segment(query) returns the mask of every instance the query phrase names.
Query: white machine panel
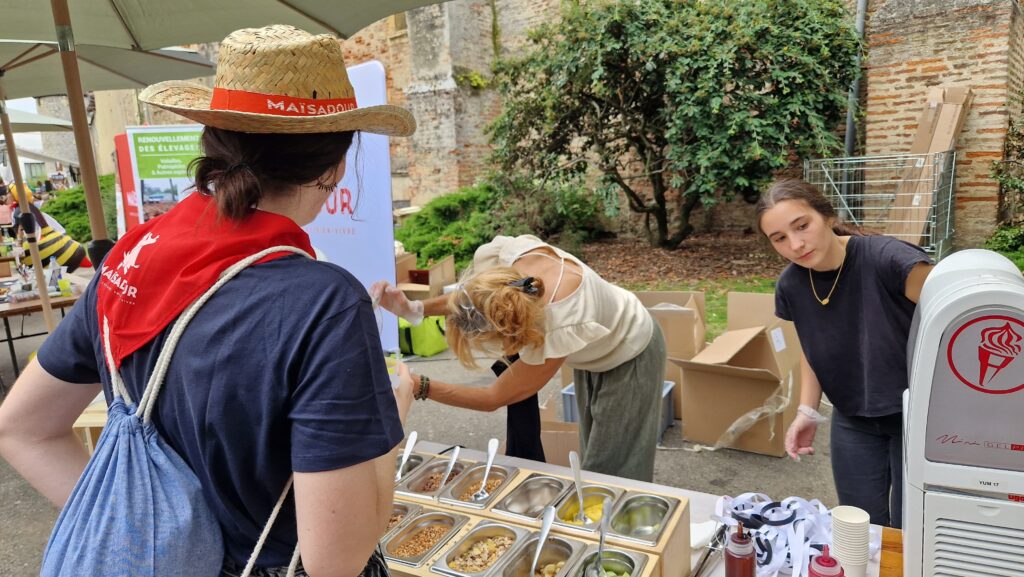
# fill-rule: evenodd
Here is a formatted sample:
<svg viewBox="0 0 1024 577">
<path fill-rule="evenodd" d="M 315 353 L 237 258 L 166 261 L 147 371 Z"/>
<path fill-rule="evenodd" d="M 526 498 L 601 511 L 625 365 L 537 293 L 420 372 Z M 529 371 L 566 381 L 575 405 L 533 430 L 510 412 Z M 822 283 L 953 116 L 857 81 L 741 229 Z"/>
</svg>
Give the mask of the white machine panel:
<svg viewBox="0 0 1024 577">
<path fill-rule="evenodd" d="M 930 492 L 925 495 L 925 526 L 930 528 L 925 537 L 924 575 L 938 577 L 1024 577 L 1024 505 L 967 496 Z"/>
<path fill-rule="evenodd" d="M 925 458 L 932 462 L 1024 472 L 1024 334 L 1024 321 L 1019 310 L 994 307 L 971 311 L 947 325 L 940 344 L 933 375 L 927 421 Z"/>
<path fill-rule="evenodd" d="M 909 577 L 1024 577 L 1024 275 L 1009 259 L 988 250 L 964 250 L 948 257 L 934 267 L 923 288 L 909 344 L 910 386 L 904 400 L 904 576 Z"/>
</svg>

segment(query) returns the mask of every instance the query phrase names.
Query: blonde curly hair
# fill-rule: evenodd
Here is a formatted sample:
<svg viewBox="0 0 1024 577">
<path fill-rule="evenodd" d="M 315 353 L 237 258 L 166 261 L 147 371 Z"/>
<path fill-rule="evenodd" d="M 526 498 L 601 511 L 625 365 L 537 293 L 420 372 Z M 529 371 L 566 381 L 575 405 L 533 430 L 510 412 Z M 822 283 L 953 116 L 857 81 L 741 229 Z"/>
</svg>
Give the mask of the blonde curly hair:
<svg viewBox="0 0 1024 577">
<path fill-rule="evenodd" d="M 450 347 L 464 366 L 471 368 L 479 368 L 474 358 L 474 351 L 492 352 L 498 349 L 504 357 L 514 354 L 527 347 L 542 347 L 545 340 L 545 323 L 542 280 L 529 277 L 510 267 L 496 267 L 477 273 L 469 272 L 449 296 L 446 335 Z"/>
</svg>

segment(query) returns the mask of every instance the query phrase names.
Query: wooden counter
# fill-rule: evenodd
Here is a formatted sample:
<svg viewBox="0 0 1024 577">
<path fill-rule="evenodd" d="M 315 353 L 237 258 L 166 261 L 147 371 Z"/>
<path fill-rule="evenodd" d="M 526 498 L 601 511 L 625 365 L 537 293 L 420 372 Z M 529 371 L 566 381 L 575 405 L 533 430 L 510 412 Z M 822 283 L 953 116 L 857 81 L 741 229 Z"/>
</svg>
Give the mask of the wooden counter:
<svg viewBox="0 0 1024 577">
<path fill-rule="evenodd" d="M 880 566 L 879 577 L 903 577 L 903 535 L 901 530 L 889 528 L 884 528 L 882 536 L 882 548 Z"/>
</svg>

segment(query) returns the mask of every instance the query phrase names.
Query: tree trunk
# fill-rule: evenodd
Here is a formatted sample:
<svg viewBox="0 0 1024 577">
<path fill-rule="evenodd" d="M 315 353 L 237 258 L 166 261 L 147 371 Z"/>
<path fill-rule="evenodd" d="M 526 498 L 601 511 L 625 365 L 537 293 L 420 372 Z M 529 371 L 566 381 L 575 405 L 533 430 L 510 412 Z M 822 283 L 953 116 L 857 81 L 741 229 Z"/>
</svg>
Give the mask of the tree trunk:
<svg viewBox="0 0 1024 577">
<path fill-rule="evenodd" d="M 680 203 L 680 210 L 678 222 L 679 226 L 677 233 L 667 242 L 666 248 L 677 248 L 687 238 L 692 235 L 695 229 L 690 223 L 690 218 L 700 199 L 699 195 L 693 194 L 683 196 Z"/>
<path fill-rule="evenodd" d="M 658 232 L 656 240 L 657 244 L 652 243 L 652 246 L 666 247 L 668 242 L 669 227 L 665 193 L 666 189 L 661 173 L 656 171 L 652 171 L 649 177 L 652 187 L 652 194 L 656 205 L 652 208 L 656 220 Z M 649 167 L 653 164 L 649 162 L 645 165 Z"/>
</svg>

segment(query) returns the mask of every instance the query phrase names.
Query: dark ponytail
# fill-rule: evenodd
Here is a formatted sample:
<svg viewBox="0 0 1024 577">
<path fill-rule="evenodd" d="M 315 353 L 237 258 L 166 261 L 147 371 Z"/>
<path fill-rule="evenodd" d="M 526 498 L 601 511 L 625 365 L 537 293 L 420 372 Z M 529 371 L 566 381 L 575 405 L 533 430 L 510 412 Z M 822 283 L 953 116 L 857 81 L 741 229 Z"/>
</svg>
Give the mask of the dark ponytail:
<svg viewBox="0 0 1024 577">
<path fill-rule="evenodd" d="M 827 220 L 831 218 L 834 222 L 832 229 L 836 235 L 845 236 L 862 236 L 871 234 L 854 225 L 845 222 L 840 219 L 831 203 L 815 186 L 801 179 L 793 178 L 787 178 L 774 181 L 768 189 L 760 197 L 755 207 L 755 226 L 759 232 L 764 233 L 760 223 L 764 214 L 780 202 L 788 200 L 802 201 Z"/>
<path fill-rule="evenodd" d="M 243 218 L 253 210 L 265 196 L 287 194 L 296 186 L 314 182 L 338 164 L 347 152 L 353 141 L 354 132 L 303 134 L 266 134 L 244 133 L 205 127 L 201 141 L 204 155 L 192 161 L 189 169 L 195 171 L 196 191 L 213 196 L 217 201 L 218 211 L 222 217 L 235 220 Z"/>
</svg>

